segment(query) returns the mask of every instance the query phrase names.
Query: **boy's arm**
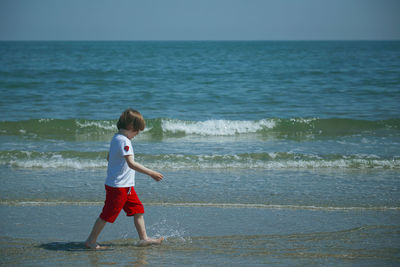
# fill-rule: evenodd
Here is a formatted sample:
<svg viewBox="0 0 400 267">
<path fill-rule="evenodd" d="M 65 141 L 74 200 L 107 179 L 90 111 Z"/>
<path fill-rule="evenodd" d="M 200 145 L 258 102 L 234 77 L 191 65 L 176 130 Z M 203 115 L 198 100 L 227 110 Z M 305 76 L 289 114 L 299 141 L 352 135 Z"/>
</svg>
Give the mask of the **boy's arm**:
<svg viewBox="0 0 400 267">
<path fill-rule="evenodd" d="M 163 179 L 163 175 L 160 173 L 147 168 L 144 166 L 134 161 L 133 156 L 131 155 L 126 155 L 128 156 L 124 156 L 129 167 L 134 170 L 150 176 L 155 180 L 157 181 L 161 181 Z"/>
</svg>

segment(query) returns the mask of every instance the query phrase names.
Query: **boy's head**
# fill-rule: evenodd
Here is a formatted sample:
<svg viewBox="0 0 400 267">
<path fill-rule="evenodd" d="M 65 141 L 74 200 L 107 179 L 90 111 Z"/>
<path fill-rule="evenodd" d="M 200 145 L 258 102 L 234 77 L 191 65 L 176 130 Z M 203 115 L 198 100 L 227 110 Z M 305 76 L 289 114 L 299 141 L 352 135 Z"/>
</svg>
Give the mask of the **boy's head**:
<svg viewBox="0 0 400 267">
<path fill-rule="evenodd" d="M 121 115 L 117 124 L 117 128 L 120 130 L 121 129 L 136 131 L 143 131 L 145 127 L 145 121 L 142 115 L 138 111 L 131 108 L 127 108 Z"/>
</svg>

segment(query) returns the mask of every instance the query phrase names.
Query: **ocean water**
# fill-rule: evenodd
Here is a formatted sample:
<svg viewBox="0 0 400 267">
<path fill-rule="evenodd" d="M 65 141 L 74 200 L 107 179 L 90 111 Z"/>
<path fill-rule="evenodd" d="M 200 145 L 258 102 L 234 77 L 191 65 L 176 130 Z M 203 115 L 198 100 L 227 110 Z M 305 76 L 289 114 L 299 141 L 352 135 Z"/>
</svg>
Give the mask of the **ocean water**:
<svg viewBox="0 0 400 267">
<path fill-rule="evenodd" d="M 400 188 L 400 42 L 382 41 L 258 42 L 0 42 L 0 212 L 2 219 L 0 227 L 1 265 L 52 266 L 56 264 L 73 265 L 109 265 L 214 266 L 295 265 L 346 266 L 400 265 Z M 145 206 L 148 234 L 167 237 L 161 247 L 139 248 L 133 246 L 138 239 L 131 220 L 121 214 L 114 226 L 108 224 L 99 242 L 112 246 L 113 251 L 91 252 L 80 249 L 102 207 L 107 162 L 105 158 L 121 112 L 129 107 L 139 110 L 146 119 L 147 127 L 133 142 L 136 161 L 164 173 L 165 179 L 158 184 L 142 174 L 137 175 L 136 190 Z"/>
</svg>

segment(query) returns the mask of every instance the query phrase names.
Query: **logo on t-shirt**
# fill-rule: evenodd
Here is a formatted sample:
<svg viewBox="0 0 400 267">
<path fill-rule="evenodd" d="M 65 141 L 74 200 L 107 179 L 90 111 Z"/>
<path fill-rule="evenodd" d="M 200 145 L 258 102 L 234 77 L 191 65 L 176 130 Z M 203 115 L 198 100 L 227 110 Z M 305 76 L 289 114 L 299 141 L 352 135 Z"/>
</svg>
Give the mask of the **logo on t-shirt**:
<svg viewBox="0 0 400 267">
<path fill-rule="evenodd" d="M 125 146 L 124 149 L 127 153 L 129 150 L 129 146 Z"/>
</svg>

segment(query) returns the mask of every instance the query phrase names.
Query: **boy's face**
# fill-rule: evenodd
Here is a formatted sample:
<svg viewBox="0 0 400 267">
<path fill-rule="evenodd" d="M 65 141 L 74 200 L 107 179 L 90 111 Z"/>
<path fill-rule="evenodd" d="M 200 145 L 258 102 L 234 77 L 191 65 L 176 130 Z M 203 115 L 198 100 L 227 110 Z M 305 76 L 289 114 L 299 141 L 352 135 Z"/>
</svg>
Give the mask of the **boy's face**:
<svg viewBox="0 0 400 267">
<path fill-rule="evenodd" d="M 135 136 L 139 134 L 139 131 L 128 130 L 127 133 L 128 136 L 126 136 L 130 139 L 133 139 Z"/>
</svg>

